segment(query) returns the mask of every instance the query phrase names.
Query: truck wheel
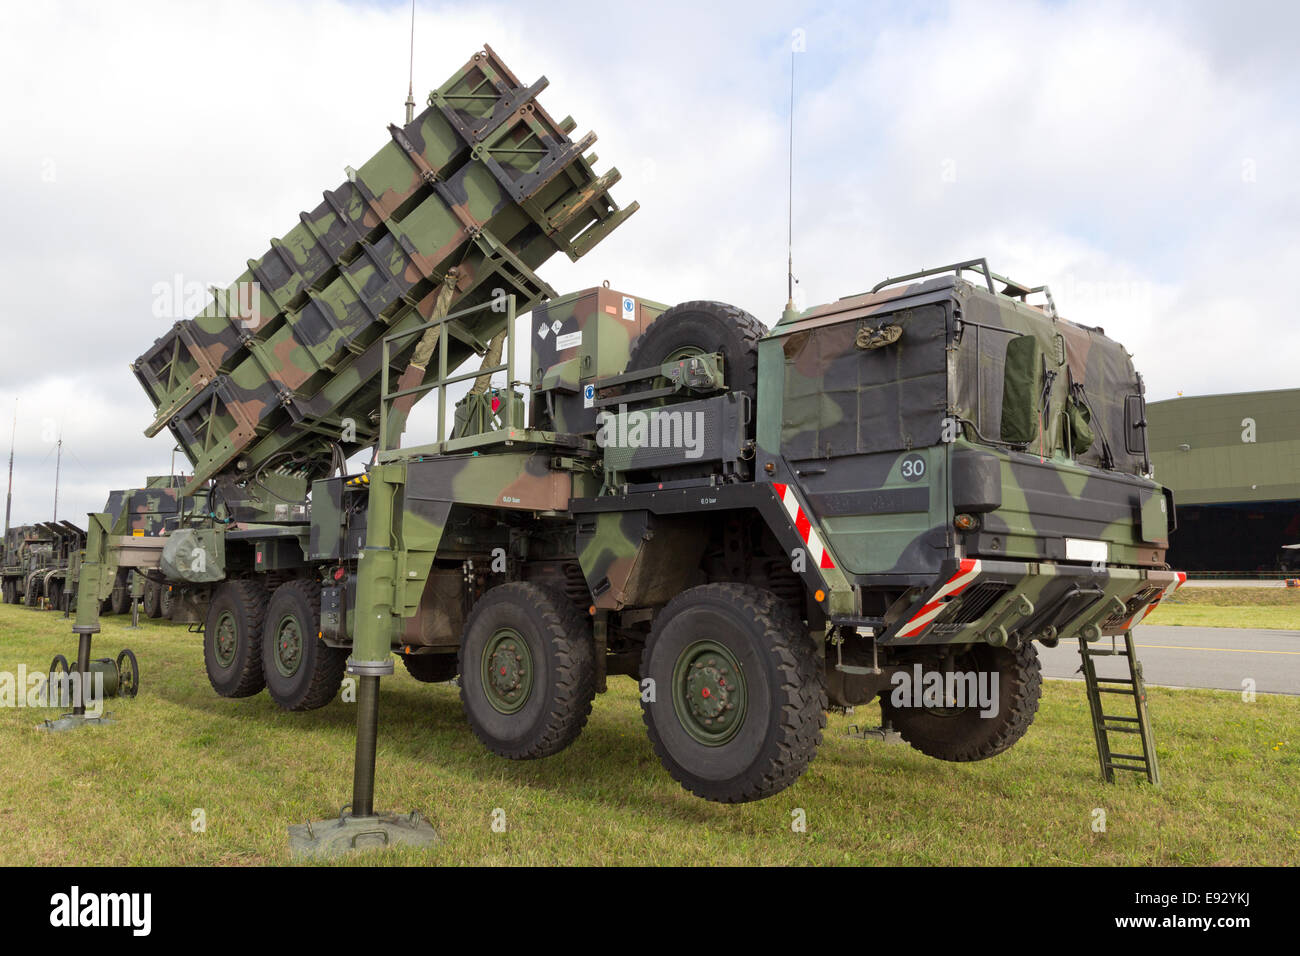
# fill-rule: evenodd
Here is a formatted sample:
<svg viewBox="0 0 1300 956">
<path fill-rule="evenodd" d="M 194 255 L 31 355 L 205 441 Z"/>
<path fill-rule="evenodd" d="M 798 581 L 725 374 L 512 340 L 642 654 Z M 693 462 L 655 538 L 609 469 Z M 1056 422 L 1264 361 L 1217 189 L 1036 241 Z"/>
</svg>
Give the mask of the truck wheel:
<svg viewBox="0 0 1300 956">
<path fill-rule="evenodd" d="M 708 301 L 693 301 L 679 304 L 664 312 L 632 346 L 627 370 L 648 369 L 676 359 L 719 352 L 724 355 L 724 374 L 729 389 L 734 392 L 745 392 L 754 400 L 757 390 L 757 343 L 766 330 L 752 315 L 736 307 L 724 303 Z"/>
<path fill-rule="evenodd" d="M 424 683 L 439 683 L 451 680 L 457 675 L 459 666 L 458 655 L 445 653 L 436 653 L 432 654 L 403 655 L 403 661 L 409 674 L 417 680 Z"/>
<path fill-rule="evenodd" d="M 1033 721 L 1041 694 L 1041 670 L 1037 652 L 1033 642 L 1025 642 L 1017 649 L 980 644 L 974 645 L 953 661 L 952 669 L 961 672 L 975 672 L 978 681 L 983 682 L 985 674 L 997 677 L 997 711 L 988 717 L 982 716 L 980 706 L 943 708 L 896 706 L 891 700 L 892 691 L 885 691 L 881 698 L 882 715 L 912 747 L 929 756 L 948 761 L 965 762 L 986 759 L 1006 751 L 1024 735 Z"/>
<path fill-rule="evenodd" d="M 113 590 L 109 599 L 110 603 L 110 613 L 116 615 L 125 614 L 130 608 L 130 583 L 128 572 L 121 569 L 116 576 Z"/>
<path fill-rule="evenodd" d="M 154 619 L 161 617 L 161 586 L 157 581 L 147 580 L 145 584 L 142 599 L 142 610 L 147 618 Z"/>
<path fill-rule="evenodd" d="M 732 803 L 767 798 L 794 782 L 813 758 L 822 738 L 827 702 L 823 670 L 816 647 L 795 611 L 769 591 L 742 584 L 709 584 L 690 589 L 675 598 L 659 613 L 642 655 L 641 672 L 653 694 L 643 694 L 643 716 L 653 747 L 667 771 L 685 788 L 703 799 Z"/>
<path fill-rule="evenodd" d="M 475 736 L 492 752 L 511 759 L 534 759 L 556 754 L 577 739 L 589 716 L 595 693 L 594 647 L 586 621 L 568 599 L 532 584 L 519 582 L 496 586 L 475 604 L 465 629 L 459 655 L 462 705 Z"/>
<path fill-rule="evenodd" d="M 267 590 L 255 581 L 234 580 L 224 582 L 215 591 L 206 616 L 203 642 L 205 663 L 209 680 L 214 690 L 222 697 L 235 698 L 249 697 L 260 691 L 264 685 L 261 662 L 261 648 L 263 625 L 267 602 Z"/>
<path fill-rule="evenodd" d="M 16 586 L 14 581 L 10 580 L 3 581 L 2 589 L 3 597 L 3 603 L 8 604 L 12 604 L 16 603 Z"/>
<path fill-rule="evenodd" d="M 293 711 L 305 711 L 323 707 L 333 699 L 341 686 L 347 655 L 345 649 L 329 647 L 320 637 L 320 586 L 316 581 L 301 579 L 284 583 L 275 590 L 267 607 L 262 645 L 262 668 L 269 694 L 282 709 Z"/>
</svg>

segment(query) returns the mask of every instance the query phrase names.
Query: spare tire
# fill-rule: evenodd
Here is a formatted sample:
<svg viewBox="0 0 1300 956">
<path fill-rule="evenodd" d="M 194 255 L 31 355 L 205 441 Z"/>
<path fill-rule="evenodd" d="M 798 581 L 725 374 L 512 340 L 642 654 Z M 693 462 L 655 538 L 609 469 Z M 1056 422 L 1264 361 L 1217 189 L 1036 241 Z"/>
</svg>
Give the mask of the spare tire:
<svg viewBox="0 0 1300 956">
<path fill-rule="evenodd" d="M 666 362 L 699 354 L 723 353 L 724 376 L 730 391 L 747 393 L 752 403 L 757 393 L 758 369 L 757 343 L 766 331 L 754 316 L 732 305 L 713 301 L 692 301 L 679 304 L 664 312 L 633 344 L 626 371 L 654 368 Z"/>
</svg>

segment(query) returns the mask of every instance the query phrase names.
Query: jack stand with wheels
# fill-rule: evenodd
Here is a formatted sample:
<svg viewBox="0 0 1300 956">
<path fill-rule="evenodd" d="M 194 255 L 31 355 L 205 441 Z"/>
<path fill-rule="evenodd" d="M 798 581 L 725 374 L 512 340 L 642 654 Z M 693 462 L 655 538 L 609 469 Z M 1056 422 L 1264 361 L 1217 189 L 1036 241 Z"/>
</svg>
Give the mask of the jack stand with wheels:
<svg viewBox="0 0 1300 956">
<path fill-rule="evenodd" d="M 90 725 L 114 723 L 109 714 L 87 715 L 86 704 L 91 679 L 100 676 L 102 691 L 95 701 L 100 704 L 109 697 L 135 697 L 139 687 L 139 668 L 134 654 L 128 648 L 121 651 L 116 660 L 108 659 L 91 660 L 92 635 L 99 633 L 97 590 L 101 566 L 100 555 L 104 540 L 106 515 L 91 515 L 86 551 L 80 569 L 78 593 L 87 599 L 77 601 L 77 614 L 73 630 L 78 637 L 77 669 L 78 685 L 71 712 L 38 725 L 38 729 L 53 732 L 71 730 Z M 50 673 L 71 675 L 67 661 L 59 654 L 52 663 Z"/>
<path fill-rule="evenodd" d="M 93 625 L 93 629 L 79 626 L 73 628 L 79 637 L 79 642 L 77 671 L 80 676 L 79 688 L 73 711 L 54 720 L 48 720 L 37 726 L 37 729 L 52 732 L 59 732 L 78 729 L 84 726 L 116 723 L 108 713 L 95 716 L 87 716 L 85 703 L 87 695 L 86 690 L 92 673 L 90 656 L 92 635 L 100 629 Z M 63 658 L 55 657 L 55 664 Z M 52 663 L 51 672 L 56 669 Z"/>
</svg>

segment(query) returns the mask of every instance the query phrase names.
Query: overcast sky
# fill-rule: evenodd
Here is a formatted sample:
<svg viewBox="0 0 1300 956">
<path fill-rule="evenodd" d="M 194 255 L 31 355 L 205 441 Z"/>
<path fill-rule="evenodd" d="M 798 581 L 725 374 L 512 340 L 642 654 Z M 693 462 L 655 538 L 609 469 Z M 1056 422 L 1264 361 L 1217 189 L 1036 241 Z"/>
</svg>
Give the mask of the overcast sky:
<svg viewBox="0 0 1300 956">
<path fill-rule="evenodd" d="M 1291 300 L 1300 244 L 1300 67 L 1295 56 L 1300 17 L 1294 3 L 675 3 L 416 3 L 414 75 L 418 102 L 487 41 L 526 82 L 547 75 L 543 106 L 598 133 L 599 169 L 620 168 L 619 203 L 639 200 L 643 209 L 578 265 L 557 257 L 540 271 L 561 292 L 599 284 L 670 303 L 699 297 L 734 301 L 771 325 L 785 302 L 786 155 L 791 37 L 806 47 L 796 58 L 794 256 L 804 306 L 862 291 L 888 275 L 985 255 L 995 270 L 1050 287 L 1064 316 L 1104 328 L 1133 351 L 1151 397 L 1297 386 L 1300 329 Z M 103 505 L 108 489 L 133 486 L 170 466 L 169 437 L 143 438 L 152 410 L 127 366 L 172 324 L 153 309 L 158 283 L 227 284 L 344 176 L 387 141 L 386 124 L 401 120 L 408 73 L 409 2 L 0 2 L 0 330 L 0 450 L 7 452 L 10 414 L 18 398 L 14 523 L 48 517 L 53 507 L 54 438 L 65 440 L 60 516 L 77 521 Z"/>
</svg>

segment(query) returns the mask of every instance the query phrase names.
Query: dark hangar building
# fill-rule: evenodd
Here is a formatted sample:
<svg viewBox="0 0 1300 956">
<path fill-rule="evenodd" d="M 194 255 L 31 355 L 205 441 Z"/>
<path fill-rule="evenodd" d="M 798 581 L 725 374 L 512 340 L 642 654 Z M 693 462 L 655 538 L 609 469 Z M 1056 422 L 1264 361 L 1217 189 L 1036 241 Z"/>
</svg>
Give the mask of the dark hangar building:
<svg viewBox="0 0 1300 956">
<path fill-rule="evenodd" d="M 1177 569 L 1195 572 L 1300 572 L 1300 549 L 1286 546 L 1300 544 L 1300 388 L 1177 398 L 1147 405 L 1148 439 L 1155 479 L 1173 490 L 1178 524 L 1170 540 L 1169 563 Z"/>
</svg>

